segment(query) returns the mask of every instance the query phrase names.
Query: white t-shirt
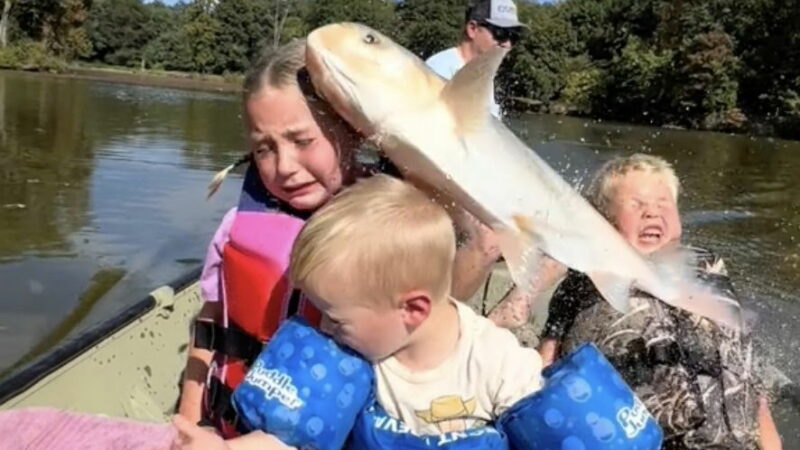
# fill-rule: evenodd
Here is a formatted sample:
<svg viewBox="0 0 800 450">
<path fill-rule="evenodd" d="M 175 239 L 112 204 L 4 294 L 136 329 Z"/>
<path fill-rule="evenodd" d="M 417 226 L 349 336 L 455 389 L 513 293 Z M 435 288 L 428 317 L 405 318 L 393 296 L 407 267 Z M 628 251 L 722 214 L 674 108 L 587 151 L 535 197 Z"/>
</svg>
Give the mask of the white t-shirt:
<svg viewBox="0 0 800 450">
<path fill-rule="evenodd" d="M 410 371 L 391 356 L 375 365 L 378 401 L 391 417 L 401 420 L 415 434 L 440 434 L 445 432 L 469 430 L 493 421 L 505 410 L 524 397 L 540 389 L 542 364 L 539 354 L 533 349 L 522 347 L 510 331 L 499 327 L 460 302 L 454 301 L 458 311 L 460 335 L 456 350 L 451 356 L 437 367 L 426 371 Z"/>
<path fill-rule="evenodd" d="M 455 74 L 459 70 L 466 65 L 456 47 L 453 47 L 439 52 L 430 57 L 426 61 L 427 65 L 438 74 L 449 81 Z M 490 96 L 490 110 L 491 114 L 498 118 L 501 118 L 501 111 L 499 106 L 496 102 L 494 94 L 494 84 Z"/>
</svg>

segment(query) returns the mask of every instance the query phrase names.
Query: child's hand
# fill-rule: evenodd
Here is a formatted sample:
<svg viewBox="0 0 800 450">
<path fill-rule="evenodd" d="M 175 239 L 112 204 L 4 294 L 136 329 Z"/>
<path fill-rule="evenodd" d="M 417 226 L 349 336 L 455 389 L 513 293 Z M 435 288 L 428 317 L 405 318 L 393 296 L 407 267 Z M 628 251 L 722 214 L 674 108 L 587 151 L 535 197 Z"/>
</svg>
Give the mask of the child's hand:
<svg viewBox="0 0 800 450">
<path fill-rule="evenodd" d="M 229 447 L 221 436 L 210 430 L 199 426 L 193 423 L 182 416 L 176 414 L 173 418 L 172 422 L 178 432 L 178 436 L 172 444 L 172 450 L 228 450 Z"/>
</svg>

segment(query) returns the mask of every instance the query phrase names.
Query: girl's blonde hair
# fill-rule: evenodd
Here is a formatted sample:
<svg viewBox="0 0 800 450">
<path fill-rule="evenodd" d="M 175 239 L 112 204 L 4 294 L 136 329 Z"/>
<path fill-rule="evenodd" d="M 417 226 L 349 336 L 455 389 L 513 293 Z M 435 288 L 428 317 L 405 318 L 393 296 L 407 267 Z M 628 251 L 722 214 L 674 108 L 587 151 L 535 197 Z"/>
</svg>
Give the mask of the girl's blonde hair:
<svg viewBox="0 0 800 450">
<path fill-rule="evenodd" d="M 444 209 L 410 184 L 385 175 L 377 175 L 360 181 L 339 194 L 310 218 L 295 241 L 290 260 L 290 275 L 294 285 L 309 293 L 329 292 L 333 289 L 346 292 L 354 297 L 353 301 L 367 301 L 371 304 L 391 302 L 397 295 L 419 289 L 425 290 L 437 301 L 449 296 L 455 250 L 455 237 L 451 219 Z M 336 281 L 336 286 L 321 286 L 321 278 Z"/>
<path fill-rule="evenodd" d="M 281 88 L 289 86 L 299 86 L 298 78 L 303 76 L 305 64 L 305 51 L 306 43 L 305 39 L 295 39 L 285 45 L 263 52 L 246 73 L 243 85 L 245 99 L 260 91 L 266 86 L 277 88 Z"/>
<path fill-rule="evenodd" d="M 680 186 L 679 180 L 671 164 L 661 157 L 637 153 L 629 156 L 618 157 L 606 162 L 595 174 L 586 191 L 586 196 L 590 203 L 604 216 L 609 220 L 613 219 L 610 208 L 617 181 L 631 171 L 640 171 L 660 175 L 666 179 L 674 200 L 677 203 Z"/>
</svg>

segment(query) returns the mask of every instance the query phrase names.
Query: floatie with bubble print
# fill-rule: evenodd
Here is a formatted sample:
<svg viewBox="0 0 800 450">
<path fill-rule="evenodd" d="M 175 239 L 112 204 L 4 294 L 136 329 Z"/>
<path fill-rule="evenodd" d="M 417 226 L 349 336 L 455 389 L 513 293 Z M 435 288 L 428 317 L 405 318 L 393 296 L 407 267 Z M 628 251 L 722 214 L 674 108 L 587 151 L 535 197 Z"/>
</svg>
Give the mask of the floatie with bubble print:
<svg viewBox="0 0 800 450">
<path fill-rule="evenodd" d="M 544 371 L 545 385 L 543 389 L 518 402 L 499 418 L 499 425 L 507 435 L 512 449 L 561 450 L 656 450 L 660 448 L 663 436 L 661 429 L 653 417 L 599 350 L 593 344 L 585 344 Z"/>
<path fill-rule="evenodd" d="M 371 365 L 357 354 L 336 344 L 331 338 L 320 333 L 301 318 L 293 317 L 282 324 L 251 367 L 244 380 L 234 391 L 232 402 L 246 428 L 273 434 L 288 445 L 310 450 L 338 450 L 342 448 L 359 412 L 364 408 L 372 390 L 374 375 Z"/>
</svg>

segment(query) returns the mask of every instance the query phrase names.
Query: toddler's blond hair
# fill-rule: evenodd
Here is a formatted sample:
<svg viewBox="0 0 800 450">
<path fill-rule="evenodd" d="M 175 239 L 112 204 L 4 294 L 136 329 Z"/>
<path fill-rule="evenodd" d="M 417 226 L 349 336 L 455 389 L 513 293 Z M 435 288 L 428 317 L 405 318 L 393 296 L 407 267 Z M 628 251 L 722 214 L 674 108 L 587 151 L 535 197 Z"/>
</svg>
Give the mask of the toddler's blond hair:
<svg viewBox="0 0 800 450">
<path fill-rule="evenodd" d="M 361 181 L 341 192 L 309 219 L 295 241 L 290 260 L 290 275 L 295 286 L 309 293 L 319 293 L 337 289 L 359 298 L 354 300 L 388 304 L 400 294 L 420 289 L 425 290 L 437 301 L 449 296 L 455 247 L 455 239 L 452 221 L 446 211 L 422 192 L 406 182 L 384 175 L 377 175 Z M 322 276 L 327 280 L 335 280 L 338 286 L 319 286 Z"/>
<path fill-rule="evenodd" d="M 637 153 L 629 156 L 618 157 L 608 161 L 596 172 L 586 191 L 586 196 L 590 203 L 603 215 L 608 219 L 612 220 L 610 208 L 617 182 L 630 171 L 640 171 L 663 176 L 667 182 L 673 198 L 677 204 L 680 187 L 679 180 L 671 164 L 661 157 Z"/>
</svg>

